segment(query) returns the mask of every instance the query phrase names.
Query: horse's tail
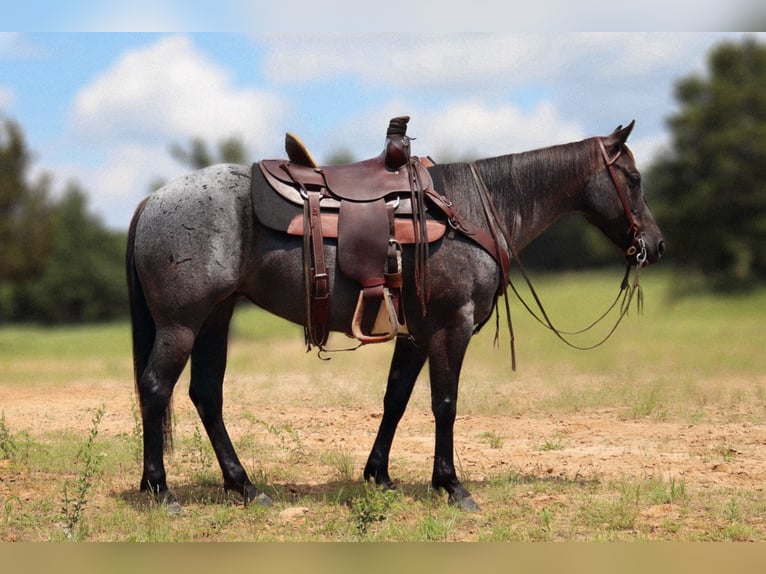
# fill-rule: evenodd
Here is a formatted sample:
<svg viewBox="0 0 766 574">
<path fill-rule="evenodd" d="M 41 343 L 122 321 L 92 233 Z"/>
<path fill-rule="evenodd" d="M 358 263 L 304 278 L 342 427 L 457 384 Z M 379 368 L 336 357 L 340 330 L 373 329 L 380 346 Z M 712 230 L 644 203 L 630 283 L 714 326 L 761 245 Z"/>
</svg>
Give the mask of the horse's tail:
<svg viewBox="0 0 766 574">
<path fill-rule="evenodd" d="M 142 201 L 137 208 L 130 225 L 128 235 L 126 253 L 126 272 L 128 288 L 132 335 L 134 374 L 134 383 L 140 407 L 141 405 L 141 395 L 138 389 L 139 382 L 142 375 L 147 367 L 156 336 L 156 325 L 150 312 L 135 264 L 135 240 L 137 224 L 148 198 Z M 171 401 L 166 412 L 163 416 L 163 443 L 166 448 L 172 447 L 172 422 Z"/>
</svg>

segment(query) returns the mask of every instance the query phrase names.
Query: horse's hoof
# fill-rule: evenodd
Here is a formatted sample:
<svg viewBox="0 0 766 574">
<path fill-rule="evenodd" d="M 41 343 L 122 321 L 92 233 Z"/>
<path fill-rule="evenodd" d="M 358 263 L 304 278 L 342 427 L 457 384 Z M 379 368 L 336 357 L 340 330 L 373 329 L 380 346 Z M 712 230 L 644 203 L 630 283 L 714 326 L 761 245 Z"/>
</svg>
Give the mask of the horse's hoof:
<svg viewBox="0 0 766 574">
<path fill-rule="evenodd" d="M 254 504 L 261 507 L 270 507 L 274 505 L 273 500 L 269 496 L 264 493 L 261 493 L 256 496 L 246 501 L 246 506 Z"/>
<path fill-rule="evenodd" d="M 177 501 L 174 495 L 167 489 L 158 490 L 147 488 L 141 488 L 148 492 L 151 498 L 158 506 L 162 507 L 169 516 L 175 517 L 184 515 L 184 509 Z"/>
<path fill-rule="evenodd" d="M 390 480 L 379 482 L 376 481 L 375 484 L 376 486 L 385 492 L 396 492 L 398 489 L 395 483 Z"/>
<path fill-rule="evenodd" d="M 469 497 L 464 499 L 459 503 L 459 507 L 461 510 L 473 512 L 478 512 L 481 510 L 479 505 L 476 503 L 472 497 Z"/>
<path fill-rule="evenodd" d="M 163 505 L 168 516 L 175 517 L 180 517 L 185 515 L 185 512 L 183 508 L 177 501 L 173 500 L 172 502 L 167 503 Z"/>
<path fill-rule="evenodd" d="M 224 491 L 227 493 L 232 492 L 237 493 L 242 497 L 245 507 L 254 504 L 257 506 L 268 507 L 273 505 L 272 499 L 252 484 L 248 484 L 243 487 L 235 486 L 229 486 L 224 483 Z"/>
<path fill-rule="evenodd" d="M 449 505 L 459 508 L 460 510 L 472 512 L 477 512 L 481 510 L 479 506 L 469 494 L 468 496 L 459 498 L 453 498 L 451 497 L 448 501 Z"/>
<path fill-rule="evenodd" d="M 365 470 L 363 474 L 364 481 L 367 483 L 373 483 L 384 490 L 396 490 L 396 486 L 387 473 L 384 474 Z"/>
</svg>

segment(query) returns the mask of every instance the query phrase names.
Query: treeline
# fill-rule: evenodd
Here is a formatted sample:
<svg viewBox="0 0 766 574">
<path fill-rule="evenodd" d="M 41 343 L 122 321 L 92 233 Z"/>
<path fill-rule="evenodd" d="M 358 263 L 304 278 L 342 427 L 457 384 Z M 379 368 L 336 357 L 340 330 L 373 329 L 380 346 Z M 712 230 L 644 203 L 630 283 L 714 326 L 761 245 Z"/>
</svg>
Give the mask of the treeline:
<svg viewBox="0 0 766 574">
<path fill-rule="evenodd" d="M 109 229 L 89 208 L 86 192 L 77 183 L 70 183 L 60 198 L 51 198 L 51 178 L 45 175 L 30 183 L 31 153 L 27 146 L 20 126 L 9 119 L 0 122 L 0 324 L 11 322 L 31 322 L 43 324 L 72 324 L 111 320 L 126 317 L 129 311 L 124 261 L 127 231 Z M 219 162 L 246 163 L 247 152 L 241 141 L 229 137 L 212 149 L 202 140 L 194 139 L 185 147 L 176 144 L 169 148 L 170 155 L 193 170 Z M 165 182 L 157 181 L 152 187 L 159 187 Z"/>
<path fill-rule="evenodd" d="M 642 167 L 645 193 L 665 234 L 668 252 L 663 265 L 678 269 L 688 285 L 727 292 L 752 288 L 766 283 L 766 48 L 752 38 L 736 43 L 727 42 L 714 48 L 709 55 L 706 73 L 681 78 L 676 85 L 677 112 L 668 119 L 672 145 L 654 165 Z M 11 120 L 0 121 L 0 322 L 79 323 L 108 320 L 126 316 L 128 311 L 124 266 L 125 231 L 110 230 L 89 210 L 85 190 L 72 183 L 61 197 L 54 200 L 50 195 L 51 180 L 46 175 L 30 182 L 30 156 L 20 127 Z M 556 224 L 525 250 L 523 258 L 527 267 L 552 271 L 619 265 L 620 255 L 599 232 L 574 215 Z M 205 141 L 193 139 L 186 148 L 176 145 L 169 152 L 192 170 L 221 161 L 248 163 L 248 152 L 240 141 L 231 137 L 211 149 Z"/>
<path fill-rule="evenodd" d="M 100 220 L 89 212 L 86 193 L 75 184 L 70 185 L 59 200 L 53 200 L 50 195 L 50 179 L 45 175 L 32 184 L 28 182 L 31 156 L 19 126 L 7 119 L 0 127 L 0 321 L 31 321 L 43 323 L 78 323 L 106 320 L 125 315 L 127 311 L 127 295 L 123 267 L 125 233 L 107 229 Z"/>
</svg>

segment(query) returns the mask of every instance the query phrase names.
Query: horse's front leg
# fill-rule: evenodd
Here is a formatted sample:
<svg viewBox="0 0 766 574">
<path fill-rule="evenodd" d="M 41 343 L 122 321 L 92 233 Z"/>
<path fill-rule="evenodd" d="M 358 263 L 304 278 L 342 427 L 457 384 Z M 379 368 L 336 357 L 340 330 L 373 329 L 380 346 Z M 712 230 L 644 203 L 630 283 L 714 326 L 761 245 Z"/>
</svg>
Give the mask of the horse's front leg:
<svg viewBox="0 0 766 574">
<path fill-rule="evenodd" d="M 376 484 L 392 490 L 394 485 L 389 475 L 389 455 L 396 430 L 408 404 L 414 385 L 427 357 L 427 351 L 417 346 L 411 339 L 399 338 L 396 342 L 390 368 L 384 401 L 384 411 L 376 438 L 364 470 L 364 476 L 365 480 L 375 479 Z"/>
<path fill-rule="evenodd" d="M 459 377 L 466 350 L 472 334 L 472 327 L 468 324 L 460 327 L 438 331 L 432 339 L 429 357 L 430 378 L 432 401 L 432 410 L 435 420 L 435 453 L 432 480 L 432 484 L 435 489 L 443 488 L 447 491 L 449 504 L 468 510 L 478 510 L 479 508 L 468 490 L 463 487 L 457 476 L 454 464 L 454 426 L 457 410 L 458 386 Z"/>
</svg>

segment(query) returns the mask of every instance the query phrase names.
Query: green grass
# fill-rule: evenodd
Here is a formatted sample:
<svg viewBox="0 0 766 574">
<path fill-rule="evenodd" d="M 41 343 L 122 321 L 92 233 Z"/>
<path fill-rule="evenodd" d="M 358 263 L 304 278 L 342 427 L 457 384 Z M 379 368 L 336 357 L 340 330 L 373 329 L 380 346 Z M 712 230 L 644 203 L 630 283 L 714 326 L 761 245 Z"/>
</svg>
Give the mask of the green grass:
<svg viewBox="0 0 766 574">
<path fill-rule="evenodd" d="M 487 325 L 470 351 L 464 369 L 464 382 L 477 378 L 498 384 L 491 394 L 468 396 L 461 406 L 483 412 L 496 411 L 517 414 L 533 411 L 577 412 L 597 408 L 620 408 L 627 418 L 677 419 L 698 420 L 712 403 L 731 407 L 732 416 L 737 416 L 737 406 L 755 401 L 761 404 L 766 396 L 766 356 L 763 352 L 762 326 L 766 317 L 766 290 L 731 298 L 706 294 L 672 302 L 669 296 L 674 276 L 650 269 L 641 275 L 646 304 L 642 315 L 632 311 L 611 339 L 598 349 L 585 351 L 571 349 L 531 318 L 512 300 L 518 362 L 518 372 L 511 373 L 506 333 L 502 332 L 499 350 L 492 347 L 493 325 Z M 559 275 L 552 281 L 543 276 L 537 280 L 539 292 L 553 320 L 562 329 L 576 329 L 588 324 L 608 306 L 617 290 L 618 276 L 611 278 L 603 274 Z M 593 333 L 578 338 L 584 345 L 597 341 L 612 323 L 606 322 Z M 508 383 L 507 390 L 500 387 L 502 380 Z"/>
<path fill-rule="evenodd" d="M 1 385 L 19 384 L 37 386 L 68 384 L 78 381 L 111 378 L 124 378 L 132 369 L 130 330 L 127 321 L 109 324 L 46 328 L 31 326 L 5 326 L 0 329 L 0 369 L 3 373 Z"/>
<path fill-rule="evenodd" d="M 243 507 L 236 497 L 223 493 L 214 454 L 178 383 L 176 449 L 168 463 L 175 493 L 184 500 L 186 514 L 172 518 L 136 491 L 140 454 L 140 430 L 134 404 L 128 323 L 51 329 L 6 325 L 0 332 L 0 540 L 63 540 L 68 536 L 61 506 L 65 486 L 71 507 L 76 485 L 87 485 L 80 514 L 76 515 L 77 539 L 149 541 L 255 540 L 274 541 L 415 541 L 704 540 L 719 541 L 766 540 L 766 499 L 759 489 L 701 487 L 691 478 L 653 474 L 607 479 L 586 474 L 566 476 L 504 468 L 479 476 L 467 464 L 458 470 L 484 509 L 479 513 L 463 513 L 447 507 L 445 494 L 432 491 L 428 484 L 429 468 L 411 467 L 401 447 L 393 463 L 401 488 L 397 494 L 384 494 L 359 480 L 377 418 L 339 444 L 313 444 L 307 439 L 323 434 L 310 418 L 314 409 L 327 409 L 341 417 L 345 409 L 380 412 L 391 344 L 334 354 L 329 364 L 303 351 L 302 329 L 244 305 L 234 319 L 226 394 L 228 419 L 238 424 L 234 443 L 252 479 L 275 499 L 275 508 Z M 632 312 L 611 340 L 595 351 L 583 352 L 565 347 L 512 301 L 519 369 L 513 373 L 504 329 L 498 349 L 493 346 L 494 324 L 489 322 L 470 347 L 461 381 L 460 416 L 539 418 L 542 431 L 528 443 L 531 455 L 565 454 L 573 445 L 565 435 L 543 426 L 574 413 L 608 412 L 619 420 L 693 424 L 711 420 L 763 426 L 766 413 L 766 367 L 762 331 L 766 310 L 766 290 L 730 299 L 702 294 L 678 301 L 670 299 L 674 275 L 651 268 L 642 273 L 646 305 L 642 317 Z M 618 272 L 534 278 L 553 320 L 567 330 L 587 324 L 613 299 L 620 277 Z M 93 408 L 83 404 L 69 428 L 46 431 L 45 420 L 28 420 L 13 410 L 15 393 L 38 393 L 41 412 L 60 407 L 46 393 L 62 397 L 90 387 L 118 389 L 119 404 L 108 404 L 99 396 Z M 733 465 L 744 456 L 738 445 L 716 441 L 697 447 L 703 463 Z M 469 438 L 491 454 L 507 447 L 514 438 L 484 426 Z M 409 412 L 428 413 L 431 401 L 424 375 L 413 396 Z M 105 405 L 97 436 L 86 442 L 95 406 Z M 280 518 L 281 511 L 304 508 L 291 519 Z M 330 344 L 345 347 L 349 340 L 334 334 Z M 97 469 L 83 461 L 83 444 Z M 292 409 L 305 418 L 285 417 Z"/>
</svg>

